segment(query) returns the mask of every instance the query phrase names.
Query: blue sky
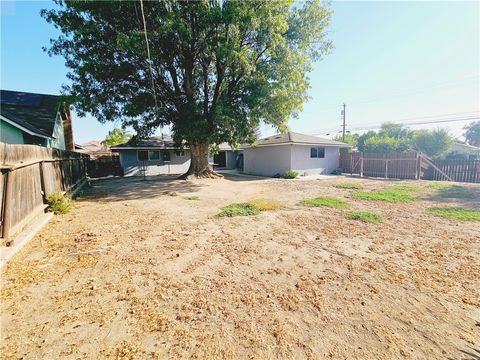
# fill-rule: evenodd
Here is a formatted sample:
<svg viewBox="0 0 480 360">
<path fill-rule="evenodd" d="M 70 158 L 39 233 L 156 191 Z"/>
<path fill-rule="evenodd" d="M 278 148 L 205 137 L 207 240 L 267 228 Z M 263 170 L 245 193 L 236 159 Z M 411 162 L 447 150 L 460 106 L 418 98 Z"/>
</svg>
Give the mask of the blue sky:
<svg viewBox="0 0 480 360">
<path fill-rule="evenodd" d="M 340 130 L 340 118 L 341 104 L 346 103 L 347 130 L 373 128 L 385 121 L 418 122 L 469 118 L 479 116 L 480 106 L 480 2 L 359 2 L 332 2 L 334 12 L 329 34 L 334 44 L 334 50 L 321 61 L 317 63 L 311 75 L 310 101 L 306 102 L 299 118 L 290 120 L 290 128 L 295 131 L 322 135 L 335 133 Z M 40 17 L 39 13 L 42 8 L 54 6 L 52 2 L 34 1 L 2 1 L 1 32 L 1 88 L 6 89 L 57 94 L 66 79 L 67 70 L 61 57 L 51 58 L 42 51 L 42 46 L 48 46 L 49 39 L 58 35 L 57 31 Z M 116 124 L 101 125 L 92 117 L 80 118 L 76 116 L 74 120 L 74 134 L 76 142 L 81 143 L 95 139 L 102 139 Z M 463 127 L 472 120 L 411 126 L 417 128 L 448 127 L 454 135 L 460 135 Z M 275 131 L 267 126 L 262 128 L 264 135 L 270 135 Z"/>
</svg>

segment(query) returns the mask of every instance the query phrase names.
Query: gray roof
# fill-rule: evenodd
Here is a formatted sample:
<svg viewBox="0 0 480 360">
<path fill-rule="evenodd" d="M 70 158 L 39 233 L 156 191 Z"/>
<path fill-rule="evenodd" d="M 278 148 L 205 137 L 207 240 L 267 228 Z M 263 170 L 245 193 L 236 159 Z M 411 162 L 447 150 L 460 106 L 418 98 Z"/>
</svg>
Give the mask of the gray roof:
<svg viewBox="0 0 480 360">
<path fill-rule="evenodd" d="M 480 153 L 480 147 L 473 146 L 468 144 L 454 143 L 452 149 L 455 152 L 474 153 Z"/>
<path fill-rule="evenodd" d="M 266 146 L 288 144 L 296 144 L 315 145 L 332 146 L 347 147 L 351 147 L 351 145 L 345 143 L 310 135 L 303 134 L 290 131 L 285 133 L 275 135 L 261 139 L 257 140 L 255 146 Z"/>
</svg>

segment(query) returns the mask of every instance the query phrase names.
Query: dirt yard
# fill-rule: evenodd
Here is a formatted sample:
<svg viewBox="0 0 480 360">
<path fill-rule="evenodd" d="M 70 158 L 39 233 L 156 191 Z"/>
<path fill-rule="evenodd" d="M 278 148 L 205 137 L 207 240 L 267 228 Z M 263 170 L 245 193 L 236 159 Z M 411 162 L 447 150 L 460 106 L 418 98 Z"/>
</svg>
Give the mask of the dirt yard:
<svg viewBox="0 0 480 360">
<path fill-rule="evenodd" d="M 7 359 L 190 358 L 271 359 L 275 358 L 392 359 L 480 359 L 480 222 L 447 220 L 430 214 L 425 209 L 434 206 L 459 206 L 480 210 L 480 187 L 472 184 L 450 195 L 447 191 L 430 189 L 427 182 L 407 182 L 422 189 L 418 201 L 410 203 L 375 202 L 355 199 L 351 190 L 332 187 L 335 183 L 354 182 L 371 189 L 389 186 L 392 182 L 336 177 L 325 180 L 266 180 L 232 177 L 228 179 L 190 182 L 157 178 L 146 180 L 129 178 L 96 181 L 82 194 L 69 214 L 56 216 L 2 271 L 1 308 L 1 357 Z M 321 195 L 335 196 L 349 201 L 349 210 L 369 210 L 383 216 L 383 223 L 365 223 L 344 218 L 345 209 L 301 206 L 300 200 Z M 223 206 L 253 198 L 274 199 L 285 205 L 285 209 L 263 212 L 255 216 L 220 218 L 215 216 Z"/>
</svg>

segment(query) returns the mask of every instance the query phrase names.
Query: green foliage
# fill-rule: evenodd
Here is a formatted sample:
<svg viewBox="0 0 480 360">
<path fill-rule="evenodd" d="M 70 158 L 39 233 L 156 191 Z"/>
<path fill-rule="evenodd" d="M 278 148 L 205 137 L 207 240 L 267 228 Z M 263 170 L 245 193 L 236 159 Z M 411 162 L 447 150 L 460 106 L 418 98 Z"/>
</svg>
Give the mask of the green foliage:
<svg viewBox="0 0 480 360">
<path fill-rule="evenodd" d="M 411 202 L 416 200 L 416 197 L 403 190 L 396 189 L 393 187 L 389 187 L 391 188 L 387 188 L 371 191 L 363 191 L 353 192 L 352 195 L 357 198 L 363 200 L 379 201 L 392 202 Z"/>
<path fill-rule="evenodd" d="M 331 50 L 331 43 L 325 38 L 332 11 L 319 0 L 309 0 L 294 4 L 293 0 L 267 1 L 244 1 L 224 0 L 202 1 L 143 1 L 151 60 L 148 60 L 141 16 L 140 2 L 134 1 L 57 1 L 55 9 L 42 11 L 42 16 L 60 30 L 61 36 L 53 40 L 48 54 L 63 56 L 70 71 L 68 75 L 71 85 L 65 88 L 75 101 L 78 114 L 92 113 L 101 122 L 122 120 L 122 126 L 132 126 L 140 138 L 150 135 L 158 126 L 170 126 L 176 142 L 189 141 L 190 146 L 253 141 L 256 130 L 262 121 L 285 132 L 288 119 L 297 116 L 308 96 L 309 82 L 308 74 L 312 69 L 312 64 Z M 206 155 L 209 146 L 199 146 Z"/>
<path fill-rule="evenodd" d="M 289 170 L 285 172 L 282 177 L 286 179 L 293 179 L 297 177 L 298 177 L 299 173 L 297 171 L 291 170 Z"/>
<path fill-rule="evenodd" d="M 125 143 L 129 141 L 132 137 L 132 135 L 119 128 L 116 128 L 111 131 L 108 132 L 108 134 L 105 139 L 101 142 L 103 145 L 114 146 L 116 145 Z"/>
<path fill-rule="evenodd" d="M 394 123 L 392 122 L 386 122 L 381 125 L 381 128 L 378 134 L 383 137 L 389 137 L 395 139 L 410 139 L 412 135 L 412 131 L 408 128 L 403 126 L 404 125 Z"/>
<path fill-rule="evenodd" d="M 429 208 L 428 210 L 431 214 L 442 217 L 447 218 L 454 220 L 471 221 L 480 221 L 480 211 L 461 208 Z"/>
<path fill-rule="evenodd" d="M 400 152 L 405 152 L 410 150 L 410 146 L 408 140 L 400 138 L 399 139 L 391 137 L 385 136 L 379 136 L 375 135 L 365 140 L 363 147 L 363 152 L 377 153 Z"/>
<path fill-rule="evenodd" d="M 479 146 L 480 148 L 480 121 L 476 121 L 471 123 L 464 128 L 466 130 L 464 134 L 464 135 L 466 139 L 467 143 L 473 146 Z"/>
<path fill-rule="evenodd" d="M 428 130 L 420 130 L 415 132 L 413 136 L 412 142 L 415 148 L 431 157 L 436 157 L 440 156 L 449 152 L 453 144 L 454 140 L 450 135 L 447 130 L 443 129 L 437 129 L 432 131 Z"/>
<path fill-rule="evenodd" d="M 260 210 L 258 209 L 254 206 L 248 203 L 235 203 L 237 204 L 232 204 L 222 208 L 220 213 L 217 215 L 220 217 L 248 216 L 260 214 Z"/>
<path fill-rule="evenodd" d="M 342 184 L 338 184 L 334 185 L 335 188 L 344 189 L 354 189 L 358 190 L 363 189 L 363 185 L 356 183 L 340 183 Z"/>
<path fill-rule="evenodd" d="M 349 219 L 354 220 L 358 220 L 364 222 L 378 223 L 382 221 L 382 217 L 379 215 L 371 212 L 363 211 L 351 211 L 346 214 L 346 218 Z"/>
<path fill-rule="evenodd" d="M 303 205 L 314 207 L 321 207 L 340 208 L 344 208 L 348 206 L 348 202 L 344 200 L 339 198 L 331 197 L 316 197 L 318 198 L 306 199 L 305 199 L 301 201 Z"/>
<path fill-rule="evenodd" d="M 398 183 L 400 184 L 396 184 L 390 187 L 390 189 L 399 190 L 397 191 L 414 192 L 420 192 L 424 190 L 421 187 L 413 185 Z"/>
<path fill-rule="evenodd" d="M 48 210 L 55 213 L 56 214 L 65 214 L 69 212 L 73 204 L 73 202 L 67 195 L 63 195 L 61 191 L 56 191 L 48 196 L 47 199 L 48 206 Z"/>
<path fill-rule="evenodd" d="M 428 185 L 429 188 L 437 190 L 457 190 L 462 189 L 462 187 L 458 185 L 455 185 L 447 183 L 442 183 L 436 182 Z"/>
<path fill-rule="evenodd" d="M 338 135 L 334 137 L 334 140 L 337 141 L 346 143 L 352 145 L 352 147 L 356 147 L 359 136 L 358 134 L 346 134 L 344 140 L 342 135 Z"/>
</svg>

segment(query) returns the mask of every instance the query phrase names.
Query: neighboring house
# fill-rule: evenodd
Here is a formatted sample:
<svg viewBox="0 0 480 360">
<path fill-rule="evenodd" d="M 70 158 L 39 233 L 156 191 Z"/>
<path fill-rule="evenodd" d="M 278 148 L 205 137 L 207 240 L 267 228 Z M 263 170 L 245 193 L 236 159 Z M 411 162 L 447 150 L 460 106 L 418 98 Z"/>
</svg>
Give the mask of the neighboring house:
<svg viewBox="0 0 480 360">
<path fill-rule="evenodd" d="M 457 143 L 453 144 L 452 149 L 450 155 L 458 156 L 458 155 L 467 157 L 472 158 L 476 158 L 480 156 L 480 147 L 479 147 L 474 146 L 466 144 Z"/>
<path fill-rule="evenodd" d="M 16 144 L 33 144 L 51 148 L 74 151 L 74 147 L 70 107 L 64 102 L 60 96 L 31 93 L 4 90 L 0 90 L 0 141 L 5 143 Z"/>
<path fill-rule="evenodd" d="M 110 148 L 111 151 L 119 153 L 121 165 L 125 176 L 146 175 L 175 174 L 181 174 L 186 173 L 190 165 L 190 150 L 187 148 L 180 148 L 175 145 L 171 137 L 167 136 L 161 137 L 152 137 L 146 140 L 141 140 L 137 142 L 131 141 L 124 144 L 117 145 Z"/>
<path fill-rule="evenodd" d="M 324 174 L 329 174 L 339 167 L 340 148 L 351 147 L 349 144 L 293 132 L 288 132 L 284 134 L 280 134 L 257 140 L 256 144 L 243 146 L 243 173 L 264 176 L 274 176 L 278 174 L 282 174 L 289 170 L 297 171 L 301 175 Z"/>
<path fill-rule="evenodd" d="M 95 159 L 100 157 L 103 156 L 111 156 L 113 155 L 111 151 L 109 146 L 107 145 L 102 144 L 101 141 L 97 140 L 93 140 L 79 145 L 80 149 L 76 151 L 88 154 L 91 158 Z"/>
</svg>

